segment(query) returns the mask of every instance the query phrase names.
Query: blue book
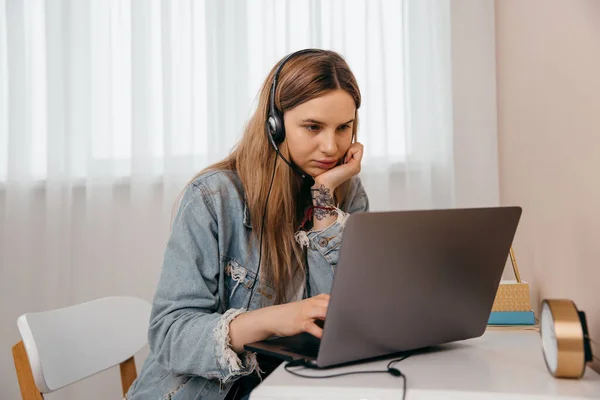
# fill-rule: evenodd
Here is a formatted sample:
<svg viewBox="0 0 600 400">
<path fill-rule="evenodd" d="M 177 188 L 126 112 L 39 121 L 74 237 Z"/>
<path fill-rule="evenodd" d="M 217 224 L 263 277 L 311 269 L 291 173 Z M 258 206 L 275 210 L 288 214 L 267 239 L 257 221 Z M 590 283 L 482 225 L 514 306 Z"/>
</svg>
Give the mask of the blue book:
<svg viewBox="0 0 600 400">
<path fill-rule="evenodd" d="M 488 321 L 488 325 L 535 325 L 535 320 L 534 311 L 505 312 L 496 311 L 491 313 Z"/>
</svg>

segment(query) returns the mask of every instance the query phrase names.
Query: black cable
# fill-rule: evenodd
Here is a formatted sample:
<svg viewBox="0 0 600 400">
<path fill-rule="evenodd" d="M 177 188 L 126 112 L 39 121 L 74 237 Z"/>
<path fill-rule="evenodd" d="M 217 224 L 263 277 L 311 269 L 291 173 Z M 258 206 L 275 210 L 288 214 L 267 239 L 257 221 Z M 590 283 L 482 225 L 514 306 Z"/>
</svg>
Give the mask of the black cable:
<svg viewBox="0 0 600 400">
<path fill-rule="evenodd" d="M 276 155 L 274 158 L 273 170 L 271 179 L 268 191 L 266 198 L 262 216 L 261 226 L 260 230 L 259 249 L 258 267 L 254 278 L 249 298 L 246 306 L 246 310 L 249 310 L 250 303 L 253 296 L 254 290 L 256 284 L 257 278 L 259 274 L 261 265 L 262 249 L 262 245 L 264 226 L 268 203 L 273 184 L 277 161 L 278 157 Z"/>
<path fill-rule="evenodd" d="M 391 374 L 396 376 L 395 374 L 390 371 L 394 371 L 392 370 L 398 371 L 399 375 L 399 376 L 403 378 L 403 389 L 402 400 L 405 400 L 406 396 L 407 384 L 407 378 L 405 374 L 404 374 L 399 370 L 395 368 L 392 368 L 392 365 L 394 365 L 404 360 L 410 356 L 410 354 L 404 356 L 397 359 L 392 360 L 388 363 L 386 367 Z"/>
<path fill-rule="evenodd" d="M 325 379 L 350 375 L 365 374 L 387 373 L 397 377 L 403 378 L 403 392 L 402 399 L 406 399 L 407 380 L 406 376 L 399 370 L 391 366 L 404 360 L 410 356 L 410 354 L 390 361 L 387 365 L 386 370 L 357 371 L 327 375 L 308 375 L 300 374 L 290 369 L 293 367 L 303 367 L 313 369 L 315 368 L 307 367 L 308 364 L 302 359 L 292 361 L 287 363 L 284 367 L 285 371 L 293 375 L 304 378 L 313 379 Z"/>
</svg>

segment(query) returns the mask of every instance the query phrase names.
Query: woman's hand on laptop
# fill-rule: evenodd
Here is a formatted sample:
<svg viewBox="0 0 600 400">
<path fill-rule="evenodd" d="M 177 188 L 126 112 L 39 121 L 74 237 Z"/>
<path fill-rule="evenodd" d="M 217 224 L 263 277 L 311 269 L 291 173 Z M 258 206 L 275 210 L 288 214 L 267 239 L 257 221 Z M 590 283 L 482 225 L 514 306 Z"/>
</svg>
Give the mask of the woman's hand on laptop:
<svg viewBox="0 0 600 400">
<path fill-rule="evenodd" d="M 316 324 L 315 320 L 324 320 L 327 312 L 330 296 L 327 294 L 322 294 L 306 299 L 273 307 L 272 314 L 273 330 L 274 336 L 291 336 L 305 332 L 309 333 L 320 339 L 322 336 L 323 329 Z"/>
<path fill-rule="evenodd" d="M 307 332 L 320 339 L 324 330 L 316 324 L 316 320 L 324 320 L 327 312 L 330 296 L 326 294 L 321 294 L 301 301 L 266 307 L 244 313 L 236 317 L 229 325 L 229 334 L 231 346 L 236 353 L 241 354 L 246 344 L 268 339 L 273 336 L 285 337 Z"/>
</svg>

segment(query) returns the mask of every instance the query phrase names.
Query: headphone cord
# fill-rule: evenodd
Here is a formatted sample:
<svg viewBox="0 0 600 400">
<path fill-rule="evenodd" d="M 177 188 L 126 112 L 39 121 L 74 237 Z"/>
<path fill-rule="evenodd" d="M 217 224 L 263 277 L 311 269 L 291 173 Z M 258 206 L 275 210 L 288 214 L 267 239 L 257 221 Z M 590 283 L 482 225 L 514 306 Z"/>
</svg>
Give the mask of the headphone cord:
<svg viewBox="0 0 600 400">
<path fill-rule="evenodd" d="M 250 295 L 247 302 L 246 310 L 249 310 L 250 303 L 254 293 L 254 289 L 256 284 L 257 278 L 259 274 L 261 265 L 262 250 L 262 246 L 264 226 L 268 203 L 274 180 L 276 168 L 277 161 L 278 157 L 275 154 L 274 160 L 272 174 L 270 183 L 264 206 L 260 230 L 259 249 L 259 255 L 258 262 L 257 271 L 254 277 Z"/>
<path fill-rule="evenodd" d="M 304 359 L 299 359 L 286 363 L 284 370 L 293 375 L 304 378 L 313 379 L 325 379 L 350 375 L 365 374 L 371 374 L 386 373 L 394 376 L 403 378 L 403 391 L 402 400 L 406 399 L 407 377 L 401 371 L 392 366 L 404 360 L 410 356 L 410 354 L 390 361 L 387 365 L 386 370 L 378 370 L 358 371 L 335 374 L 327 375 L 305 375 L 289 369 L 293 367 L 303 367 L 313 369 Z"/>
</svg>

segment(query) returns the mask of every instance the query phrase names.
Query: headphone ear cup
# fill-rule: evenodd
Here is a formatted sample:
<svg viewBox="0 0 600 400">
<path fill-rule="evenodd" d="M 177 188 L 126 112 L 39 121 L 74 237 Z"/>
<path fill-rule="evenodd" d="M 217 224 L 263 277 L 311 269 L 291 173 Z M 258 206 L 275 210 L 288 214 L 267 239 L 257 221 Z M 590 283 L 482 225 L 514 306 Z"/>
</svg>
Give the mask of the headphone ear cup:
<svg viewBox="0 0 600 400">
<path fill-rule="evenodd" d="M 271 116 L 269 116 L 267 122 L 267 129 L 269 134 L 274 138 L 276 134 L 277 129 L 276 124 L 275 118 L 274 118 Z"/>
<path fill-rule="evenodd" d="M 284 141 L 285 137 L 285 131 L 282 119 L 277 115 L 271 115 L 268 120 L 269 131 L 273 138 L 276 144 L 280 144 Z"/>
</svg>

